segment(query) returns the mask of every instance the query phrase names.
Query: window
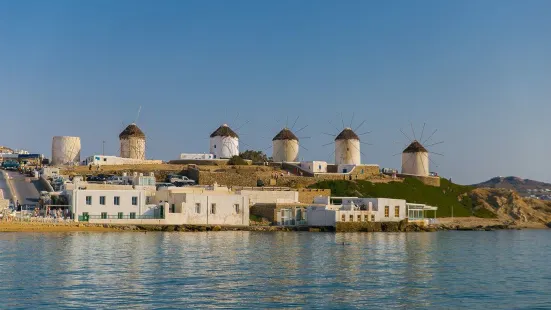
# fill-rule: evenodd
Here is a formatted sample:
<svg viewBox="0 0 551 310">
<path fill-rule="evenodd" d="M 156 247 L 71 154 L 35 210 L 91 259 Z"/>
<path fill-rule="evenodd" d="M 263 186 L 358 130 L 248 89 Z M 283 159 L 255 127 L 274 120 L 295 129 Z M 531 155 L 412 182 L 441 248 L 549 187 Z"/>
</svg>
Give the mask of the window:
<svg viewBox="0 0 551 310">
<path fill-rule="evenodd" d="M 346 222 L 346 219 L 345 214 L 342 214 L 342 220 L 340 221 L 345 222 Z"/>
<path fill-rule="evenodd" d="M 350 222 L 353 222 L 354 221 L 354 217 L 353 214 L 350 214 L 349 219 L 350 217 Z"/>
<path fill-rule="evenodd" d="M 104 162 L 107 161 L 107 158 L 104 158 L 103 160 Z"/>
<path fill-rule="evenodd" d="M 123 218 L 123 213 L 122 212 L 118 212 L 118 217 L 116 218 L 121 219 Z"/>
<path fill-rule="evenodd" d="M 361 169 L 360 174 L 364 174 L 364 169 Z"/>
<path fill-rule="evenodd" d="M 375 221 L 375 216 L 373 213 L 371 216 L 371 221 Z"/>
<path fill-rule="evenodd" d="M 197 214 L 201 213 L 201 205 L 200 203 L 196 203 L 195 206 L 195 211 Z"/>
<path fill-rule="evenodd" d="M 86 196 L 86 205 L 92 205 L 92 196 Z"/>
<path fill-rule="evenodd" d="M 114 199 L 114 205 L 120 205 L 120 198 L 119 196 L 115 196 Z"/>
<path fill-rule="evenodd" d="M 357 215 L 357 221 L 360 222 L 361 222 L 361 215 Z"/>
<path fill-rule="evenodd" d="M 216 149 L 216 145 L 214 145 L 214 149 Z"/>
<path fill-rule="evenodd" d="M 239 204 L 235 204 L 234 206 L 236 214 L 239 214 L 240 212 L 240 205 Z"/>
<path fill-rule="evenodd" d="M 131 212 L 130 215 L 130 219 L 136 219 L 136 213 L 135 212 Z"/>
<path fill-rule="evenodd" d="M 216 204 L 214 203 L 212 204 L 211 205 L 211 214 L 216 214 Z"/>
<path fill-rule="evenodd" d="M 369 218 L 368 219 L 369 216 L 368 215 L 364 215 L 364 222 L 368 222 Z"/>
<path fill-rule="evenodd" d="M 100 196 L 99 201 L 100 201 L 100 205 L 105 205 L 105 196 Z"/>
<path fill-rule="evenodd" d="M 138 206 L 138 197 L 134 196 L 132 198 L 132 205 L 136 206 L 137 204 Z"/>
<path fill-rule="evenodd" d="M 107 213 L 106 212 L 102 212 L 101 215 L 101 219 L 107 219 Z"/>
<path fill-rule="evenodd" d="M 385 214 L 384 212 L 385 216 L 385 217 L 389 217 L 389 206 L 385 206 Z"/>
<path fill-rule="evenodd" d="M 171 213 L 175 213 L 175 204 L 171 204 L 169 212 Z"/>
<path fill-rule="evenodd" d="M 400 210 L 399 206 L 395 206 L 395 212 L 394 216 L 399 218 L 400 216 Z"/>
</svg>

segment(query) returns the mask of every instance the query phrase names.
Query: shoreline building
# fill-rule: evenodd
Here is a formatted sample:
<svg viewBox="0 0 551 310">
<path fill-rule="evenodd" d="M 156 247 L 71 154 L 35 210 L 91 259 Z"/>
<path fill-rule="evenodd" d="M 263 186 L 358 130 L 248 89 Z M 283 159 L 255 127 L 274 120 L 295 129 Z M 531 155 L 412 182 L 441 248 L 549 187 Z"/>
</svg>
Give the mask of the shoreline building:
<svg viewBox="0 0 551 310">
<path fill-rule="evenodd" d="M 350 128 L 346 127 L 335 139 L 335 165 L 360 165 L 361 163 L 360 140 L 359 136 Z"/>
<path fill-rule="evenodd" d="M 429 177 L 429 157 L 427 149 L 420 143 L 415 139 L 402 153 L 402 162 L 401 173 L 403 174 Z"/>
<path fill-rule="evenodd" d="M 239 137 L 227 124 L 223 124 L 213 132 L 210 136 L 210 154 L 214 154 L 214 159 L 228 159 L 239 155 Z"/>
<path fill-rule="evenodd" d="M 119 135 L 120 145 L 120 157 L 124 158 L 128 158 L 140 160 L 145 160 L 146 141 L 146 137 L 142 130 L 134 123 L 132 123 L 125 128 Z"/>
<path fill-rule="evenodd" d="M 283 128 L 272 140 L 272 157 L 274 162 L 297 162 L 299 154 L 299 140 L 293 132 L 287 128 Z"/>
</svg>

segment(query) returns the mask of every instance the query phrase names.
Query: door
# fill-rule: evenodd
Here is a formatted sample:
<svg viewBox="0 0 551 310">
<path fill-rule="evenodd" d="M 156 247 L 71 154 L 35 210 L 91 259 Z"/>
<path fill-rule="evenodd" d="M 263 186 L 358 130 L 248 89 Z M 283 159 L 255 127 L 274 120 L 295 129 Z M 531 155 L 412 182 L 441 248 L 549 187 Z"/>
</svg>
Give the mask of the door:
<svg viewBox="0 0 551 310">
<path fill-rule="evenodd" d="M 89 220 L 89 216 L 88 212 L 83 212 L 82 219 L 84 221 L 88 222 Z"/>
</svg>

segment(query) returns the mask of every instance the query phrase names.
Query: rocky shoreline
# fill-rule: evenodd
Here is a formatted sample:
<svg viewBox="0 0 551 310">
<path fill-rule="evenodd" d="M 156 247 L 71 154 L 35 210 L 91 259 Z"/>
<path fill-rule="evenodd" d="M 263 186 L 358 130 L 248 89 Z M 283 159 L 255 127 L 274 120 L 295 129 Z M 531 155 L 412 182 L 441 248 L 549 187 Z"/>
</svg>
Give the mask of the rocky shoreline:
<svg viewBox="0 0 551 310">
<path fill-rule="evenodd" d="M 266 225 L 262 226 L 223 226 L 215 225 L 211 226 L 189 225 L 127 225 L 105 224 L 77 223 L 48 223 L 26 222 L 0 222 L 0 232 L 84 232 L 88 231 L 95 232 L 104 232 L 123 231 L 146 232 L 152 231 L 173 232 L 240 231 L 251 231 L 264 232 L 287 231 L 332 232 L 424 232 L 447 231 L 477 231 L 516 230 L 524 228 L 544 228 L 545 226 L 534 227 L 530 225 L 521 226 L 515 223 L 510 223 L 492 222 L 484 224 L 473 225 L 469 225 L 462 223 L 451 222 L 428 226 L 424 226 L 413 223 L 403 222 L 394 222 L 378 223 L 374 222 L 360 223 L 348 222 L 350 223 L 338 223 L 337 227 L 333 228 L 325 227 L 290 227 L 270 226 Z"/>
</svg>

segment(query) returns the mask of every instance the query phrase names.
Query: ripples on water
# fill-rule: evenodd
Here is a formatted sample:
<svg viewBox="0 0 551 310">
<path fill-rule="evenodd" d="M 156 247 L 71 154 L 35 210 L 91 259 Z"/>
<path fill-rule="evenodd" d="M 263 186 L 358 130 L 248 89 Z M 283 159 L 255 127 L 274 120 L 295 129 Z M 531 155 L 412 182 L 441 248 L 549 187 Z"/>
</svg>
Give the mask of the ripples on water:
<svg viewBox="0 0 551 310">
<path fill-rule="evenodd" d="M 246 308 L 288 307 L 327 308 L 434 308 L 439 309 L 472 308 L 551 308 L 551 270 L 549 259 L 551 252 L 551 231 L 528 231 L 410 233 L 370 233 L 348 234 L 280 232 L 275 233 L 253 232 L 154 233 L 0 233 L 0 308 L 157 308 L 164 307 L 187 308 L 193 307 Z"/>
</svg>

